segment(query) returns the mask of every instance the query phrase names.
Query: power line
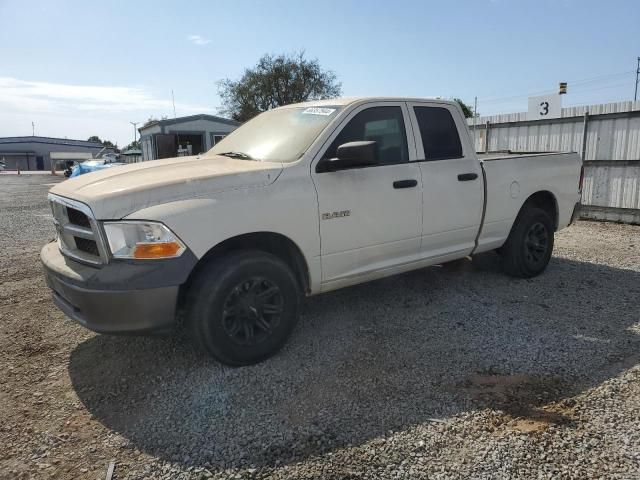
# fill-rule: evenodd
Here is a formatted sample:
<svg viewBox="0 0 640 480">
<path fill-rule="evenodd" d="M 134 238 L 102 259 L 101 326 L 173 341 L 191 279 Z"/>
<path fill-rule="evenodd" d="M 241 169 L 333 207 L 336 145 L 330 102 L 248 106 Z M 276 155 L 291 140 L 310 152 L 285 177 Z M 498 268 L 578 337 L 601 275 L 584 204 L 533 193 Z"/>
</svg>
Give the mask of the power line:
<svg viewBox="0 0 640 480">
<path fill-rule="evenodd" d="M 504 114 L 513 113 L 513 109 L 508 106 L 498 107 L 494 109 L 489 108 L 484 111 L 482 116 L 490 116 Z M 624 95 L 614 95 L 616 96 L 607 95 L 607 98 L 600 98 L 596 103 L 606 103 L 624 101 L 629 98 Z M 624 87 L 628 87 L 628 84 L 621 84 L 617 85 L 613 85 L 584 90 L 580 91 L 579 94 L 588 93 L 595 91 L 611 89 L 612 88 L 620 88 L 623 92 Z M 563 104 L 563 108 L 578 106 L 584 106 L 588 101 L 583 100 L 581 101 L 576 101 L 567 104 Z"/>
<path fill-rule="evenodd" d="M 613 78 L 636 73 L 636 71 L 632 70 L 631 71 L 619 72 L 578 80 L 569 80 L 568 82 L 571 93 L 574 93 L 575 86 L 582 86 L 586 84 L 606 80 L 604 79 L 612 80 Z M 492 103 L 503 103 L 510 100 L 515 100 L 532 96 L 548 94 L 555 92 L 555 90 L 547 89 L 528 93 L 502 97 L 495 97 L 479 98 L 478 102 L 483 104 Z M 586 90 L 578 90 L 578 92 L 582 91 Z"/>
<path fill-rule="evenodd" d="M 532 92 L 525 94 L 517 95 L 506 97 L 500 97 L 493 99 L 489 100 L 480 98 L 479 101 L 485 104 L 488 103 L 503 103 L 507 101 L 520 99 L 538 95 L 551 94 L 557 90 L 543 90 L 545 91 Z M 590 91 L 595 89 L 615 87 L 623 87 L 629 84 L 628 83 L 611 85 L 612 86 L 589 88 L 581 88 L 585 86 L 592 87 L 585 83 L 584 83 L 576 86 L 573 84 L 569 84 L 570 93 L 581 93 L 586 91 Z M 617 79 L 611 79 L 608 81 L 617 81 Z"/>
<path fill-rule="evenodd" d="M 524 99 L 533 96 L 549 94 L 553 94 L 556 90 L 548 90 L 544 91 L 534 92 L 527 94 L 508 97 L 497 98 L 493 100 L 485 100 L 479 99 L 478 102 L 484 105 L 489 104 L 507 103 L 515 100 Z M 610 85 L 591 87 L 587 85 L 590 88 L 581 88 L 581 86 L 571 88 L 571 94 L 580 94 L 586 92 L 612 88 L 623 88 L 629 84 L 625 82 L 626 83 L 617 83 Z"/>
<path fill-rule="evenodd" d="M 613 88 L 621 88 L 628 87 L 628 83 L 619 83 L 617 84 L 610 85 L 578 90 L 577 94 L 578 93 L 582 93 L 601 90 Z"/>
<path fill-rule="evenodd" d="M 619 102 L 628 101 L 626 96 L 608 96 L 600 99 L 596 103 L 603 104 L 615 102 Z M 580 102 L 575 102 L 564 105 L 563 103 L 563 108 L 578 106 L 584 106 L 586 102 L 582 101 Z"/>
<path fill-rule="evenodd" d="M 615 73 L 607 74 L 589 78 L 582 80 L 570 80 L 571 83 L 575 85 L 578 84 L 588 83 L 596 81 L 607 78 L 625 75 L 627 75 L 631 73 L 636 73 L 632 70 L 628 71 L 620 72 Z"/>
</svg>

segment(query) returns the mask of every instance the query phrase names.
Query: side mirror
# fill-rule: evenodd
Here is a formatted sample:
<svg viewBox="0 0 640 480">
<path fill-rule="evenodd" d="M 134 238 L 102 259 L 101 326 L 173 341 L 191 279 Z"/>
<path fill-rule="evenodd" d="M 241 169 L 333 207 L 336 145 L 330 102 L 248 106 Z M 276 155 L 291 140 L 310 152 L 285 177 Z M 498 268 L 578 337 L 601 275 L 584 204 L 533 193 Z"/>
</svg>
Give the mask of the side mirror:
<svg viewBox="0 0 640 480">
<path fill-rule="evenodd" d="M 328 159 L 326 165 L 326 171 L 333 171 L 364 166 L 371 166 L 379 163 L 378 158 L 378 146 L 376 141 L 355 141 L 340 145 L 337 149 L 336 158 Z"/>
</svg>

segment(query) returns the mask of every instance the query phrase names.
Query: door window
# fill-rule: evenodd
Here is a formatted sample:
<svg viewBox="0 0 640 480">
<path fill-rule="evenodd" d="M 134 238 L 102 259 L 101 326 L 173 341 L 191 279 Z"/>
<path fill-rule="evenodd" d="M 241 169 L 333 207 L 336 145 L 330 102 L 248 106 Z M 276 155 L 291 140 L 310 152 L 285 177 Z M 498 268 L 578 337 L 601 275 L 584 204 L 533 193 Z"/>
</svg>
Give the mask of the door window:
<svg viewBox="0 0 640 480">
<path fill-rule="evenodd" d="M 414 111 L 418 124 L 422 141 L 425 160 L 438 160 L 460 158 L 463 156 L 459 133 L 449 109 L 438 107 L 414 107 Z"/>
<path fill-rule="evenodd" d="M 323 155 L 324 159 L 335 158 L 337 149 L 342 144 L 355 141 L 377 141 L 378 164 L 385 165 L 404 163 L 408 162 L 408 154 L 407 139 L 402 110 L 399 106 L 390 106 L 388 107 L 374 107 L 361 111 L 350 120 Z"/>
</svg>

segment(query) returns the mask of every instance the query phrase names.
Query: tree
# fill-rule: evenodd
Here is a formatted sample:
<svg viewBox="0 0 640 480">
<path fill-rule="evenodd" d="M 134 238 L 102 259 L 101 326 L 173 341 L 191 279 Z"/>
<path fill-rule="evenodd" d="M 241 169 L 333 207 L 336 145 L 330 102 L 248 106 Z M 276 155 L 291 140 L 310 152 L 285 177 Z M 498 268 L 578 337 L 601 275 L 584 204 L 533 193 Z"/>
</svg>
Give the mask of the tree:
<svg viewBox="0 0 640 480">
<path fill-rule="evenodd" d="M 138 140 L 132 142 L 123 148 L 123 151 L 126 151 L 132 149 L 141 149 L 140 141 Z"/>
<path fill-rule="evenodd" d="M 471 118 L 475 115 L 474 114 L 473 108 L 469 106 L 459 98 L 454 98 L 453 100 L 457 102 L 460 106 L 464 114 L 465 118 Z M 477 117 L 477 112 L 476 115 Z"/>
<path fill-rule="evenodd" d="M 163 120 L 167 120 L 168 118 L 168 116 L 164 115 L 159 119 L 158 119 L 152 116 L 151 115 L 145 123 L 144 123 L 142 128 L 143 128 L 153 123 Z"/>
<path fill-rule="evenodd" d="M 117 142 L 116 144 L 115 144 L 108 140 L 101 140 L 99 136 L 94 135 L 94 136 L 89 137 L 87 141 L 99 143 L 103 145 L 103 147 L 110 148 L 114 148 L 112 149 L 118 150 Z"/>
<path fill-rule="evenodd" d="M 223 105 L 219 112 L 237 121 L 244 122 L 260 113 L 279 106 L 305 101 L 338 97 L 341 93 L 341 85 L 338 81 L 334 72 L 322 69 L 317 59 L 309 60 L 304 57 L 304 51 L 293 55 L 282 54 L 277 56 L 267 54 L 260 58 L 255 67 L 246 70 L 239 80 L 226 79 L 219 82 L 218 87 Z"/>
</svg>

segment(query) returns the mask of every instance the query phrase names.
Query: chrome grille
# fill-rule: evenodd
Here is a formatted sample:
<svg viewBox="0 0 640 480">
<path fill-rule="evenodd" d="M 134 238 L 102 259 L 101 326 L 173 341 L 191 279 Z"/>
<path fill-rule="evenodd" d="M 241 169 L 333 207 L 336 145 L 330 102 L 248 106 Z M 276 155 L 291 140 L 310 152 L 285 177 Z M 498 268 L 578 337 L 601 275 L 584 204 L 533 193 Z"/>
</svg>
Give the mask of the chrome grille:
<svg viewBox="0 0 640 480">
<path fill-rule="evenodd" d="M 106 263 L 108 258 L 98 223 L 93 216 L 90 208 L 83 203 L 50 194 L 49 198 L 56 228 L 58 235 L 58 242 L 61 252 L 66 256 L 81 262 L 95 265 Z"/>
</svg>

